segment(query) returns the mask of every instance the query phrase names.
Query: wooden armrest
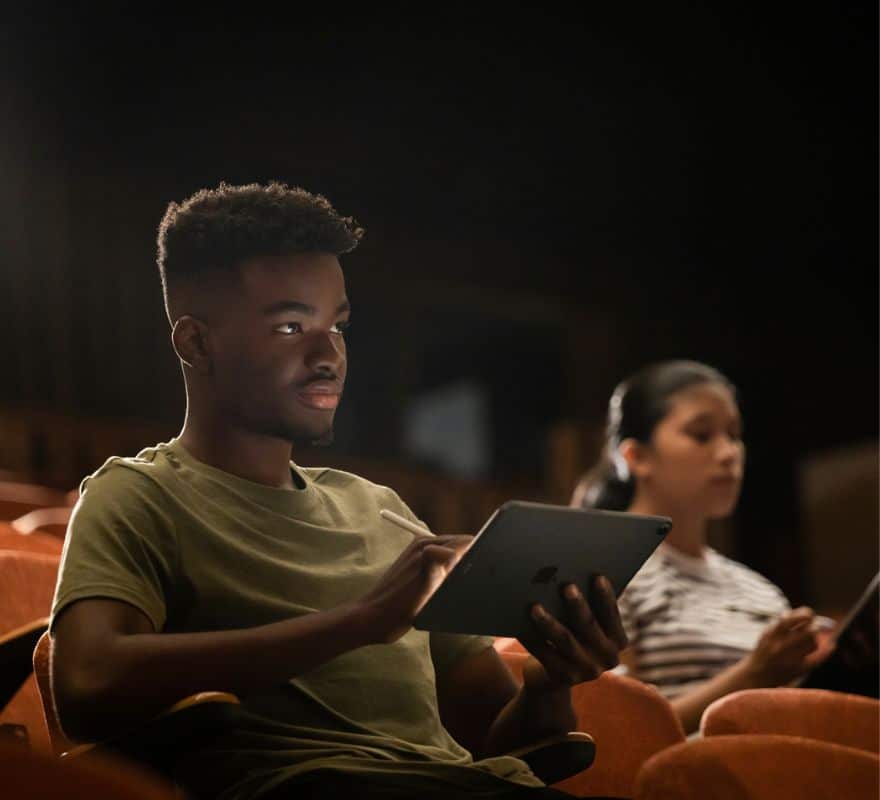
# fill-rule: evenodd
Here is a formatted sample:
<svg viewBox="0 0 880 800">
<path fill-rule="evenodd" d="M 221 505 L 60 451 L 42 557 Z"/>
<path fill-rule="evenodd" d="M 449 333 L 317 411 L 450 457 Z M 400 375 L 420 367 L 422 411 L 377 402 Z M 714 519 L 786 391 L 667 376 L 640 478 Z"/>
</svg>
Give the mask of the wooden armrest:
<svg viewBox="0 0 880 800">
<path fill-rule="evenodd" d="M 37 642 L 42 635 L 48 628 L 49 617 L 43 617 L 0 636 L 0 709 L 4 708 L 33 671 L 32 655 Z"/>
<path fill-rule="evenodd" d="M 590 767 L 595 759 L 596 748 L 592 737 L 582 732 L 572 731 L 567 733 L 546 738 L 513 751 L 508 754 L 526 762 L 534 774 L 548 785 L 553 784 L 570 777 Z"/>
<path fill-rule="evenodd" d="M 240 701 L 235 695 L 223 692 L 203 692 L 186 697 L 137 729 L 100 742 L 80 745 L 62 754 L 62 758 L 85 757 L 92 752 L 109 751 L 152 766 L 160 772 L 164 772 L 177 753 L 190 742 L 205 739 L 233 726 L 240 716 Z"/>
<path fill-rule="evenodd" d="M 61 507 L 50 507 L 34 509 L 13 520 L 10 526 L 22 534 L 29 535 L 43 528 L 47 533 L 63 540 L 65 536 L 72 512 L 72 506 L 63 506 Z"/>
</svg>

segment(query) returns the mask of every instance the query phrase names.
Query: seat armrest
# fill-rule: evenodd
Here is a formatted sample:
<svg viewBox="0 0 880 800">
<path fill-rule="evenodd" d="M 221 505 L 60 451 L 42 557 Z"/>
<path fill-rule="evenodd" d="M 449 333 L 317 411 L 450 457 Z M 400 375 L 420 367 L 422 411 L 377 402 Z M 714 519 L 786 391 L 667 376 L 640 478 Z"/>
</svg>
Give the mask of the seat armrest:
<svg viewBox="0 0 880 800">
<path fill-rule="evenodd" d="M 193 741 L 205 741 L 211 737 L 234 726 L 240 717 L 241 709 L 239 700 L 235 695 L 223 692 L 203 692 L 186 697 L 135 730 L 95 743 L 82 744 L 62 754 L 62 758 L 86 758 L 91 753 L 108 751 L 151 766 L 161 772 L 167 772 L 177 754 Z"/>
<path fill-rule="evenodd" d="M 583 732 L 573 731 L 537 741 L 507 754 L 518 758 L 527 763 L 533 773 L 545 783 L 550 785 L 570 777 L 590 767 L 595 759 L 596 748 L 592 737 Z"/>
</svg>

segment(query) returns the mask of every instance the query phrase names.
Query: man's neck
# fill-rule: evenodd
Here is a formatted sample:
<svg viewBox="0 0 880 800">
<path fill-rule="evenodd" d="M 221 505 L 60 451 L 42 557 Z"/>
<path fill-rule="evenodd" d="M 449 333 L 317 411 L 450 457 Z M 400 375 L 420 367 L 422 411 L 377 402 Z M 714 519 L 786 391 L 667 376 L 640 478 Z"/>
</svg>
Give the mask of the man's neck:
<svg viewBox="0 0 880 800">
<path fill-rule="evenodd" d="M 689 513 L 687 509 L 673 507 L 669 504 L 642 492 L 638 492 L 628 511 L 642 514 L 668 516 L 672 519 L 673 527 L 665 539 L 664 543 L 687 555 L 697 558 L 701 558 L 705 556 L 708 522 L 705 518 Z"/>
<path fill-rule="evenodd" d="M 197 417 L 188 412 L 179 439 L 182 446 L 197 460 L 241 478 L 276 488 L 295 488 L 290 468 L 292 447 L 289 442 L 273 437 L 259 435 Z"/>
</svg>

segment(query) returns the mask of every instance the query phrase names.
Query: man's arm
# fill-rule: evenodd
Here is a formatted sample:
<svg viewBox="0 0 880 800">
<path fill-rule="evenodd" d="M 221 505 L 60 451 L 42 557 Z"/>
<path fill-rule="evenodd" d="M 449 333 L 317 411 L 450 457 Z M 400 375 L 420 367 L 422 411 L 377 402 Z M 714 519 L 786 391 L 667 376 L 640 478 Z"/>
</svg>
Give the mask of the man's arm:
<svg viewBox="0 0 880 800">
<path fill-rule="evenodd" d="M 53 689 L 61 723 L 72 738 L 103 739 L 157 713 L 182 698 L 197 691 L 225 691 L 241 693 L 277 686 L 345 652 L 367 644 L 393 641 L 410 628 L 412 619 L 472 539 L 468 536 L 417 537 L 370 591 L 362 598 L 330 610 L 253 628 L 213 632 L 177 634 L 156 633 L 145 614 L 125 602 L 103 599 L 80 599 L 62 611 L 56 622 L 52 663 Z"/>
<path fill-rule="evenodd" d="M 225 691 L 240 693 L 282 683 L 294 675 L 306 671 L 346 651 L 367 644 L 369 632 L 362 623 L 357 606 L 351 605 L 255 628 L 205 633 L 155 634 L 151 621 L 140 611 L 127 603 L 106 599 L 89 599 L 76 602 L 63 612 L 56 623 L 52 661 L 53 696 L 65 731 L 73 738 L 89 740 L 107 737 L 159 712 L 181 698 L 199 691 Z"/>
<path fill-rule="evenodd" d="M 618 653 L 627 644 L 612 590 L 604 577 L 594 581 L 589 604 L 576 587 L 566 588 L 567 616 L 564 622 L 554 619 L 539 605 L 534 611 L 535 635 L 533 640 L 524 642 L 532 654 L 524 666 L 522 687 L 518 687 L 509 670 L 494 649 L 490 648 L 455 665 L 438 685 L 438 699 L 441 705 L 441 718 L 451 734 L 477 757 L 499 755 L 542 738 L 576 729 L 577 719 L 571 701 L 571 686 L 597 678 L 602 672 L 618 664 Z"/>
</svg>

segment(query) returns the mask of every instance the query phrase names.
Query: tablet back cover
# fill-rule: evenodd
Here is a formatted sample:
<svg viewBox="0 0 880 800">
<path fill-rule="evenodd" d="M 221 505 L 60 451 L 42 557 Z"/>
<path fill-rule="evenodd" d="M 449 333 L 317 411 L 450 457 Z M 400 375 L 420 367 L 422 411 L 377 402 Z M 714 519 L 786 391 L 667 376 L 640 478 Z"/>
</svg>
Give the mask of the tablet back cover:
<svg viewBox="0 0 880 800">
<path fill-rule="evenodd" d="M 502 505 L 488 521 L 468 551 L 416 617 L 415 628 L 434 631 L 516 637 L 520 638 L 533 629 L 528 610 L 538 601 L 557 617 L 563 612 L 562 585 L 574 582 L 587 597 L 592 576 L 599 573 L 609 577 L 617 597 L 671 528 L 671 522 L 666 518 L 513 501 Z"/>
</svg>

